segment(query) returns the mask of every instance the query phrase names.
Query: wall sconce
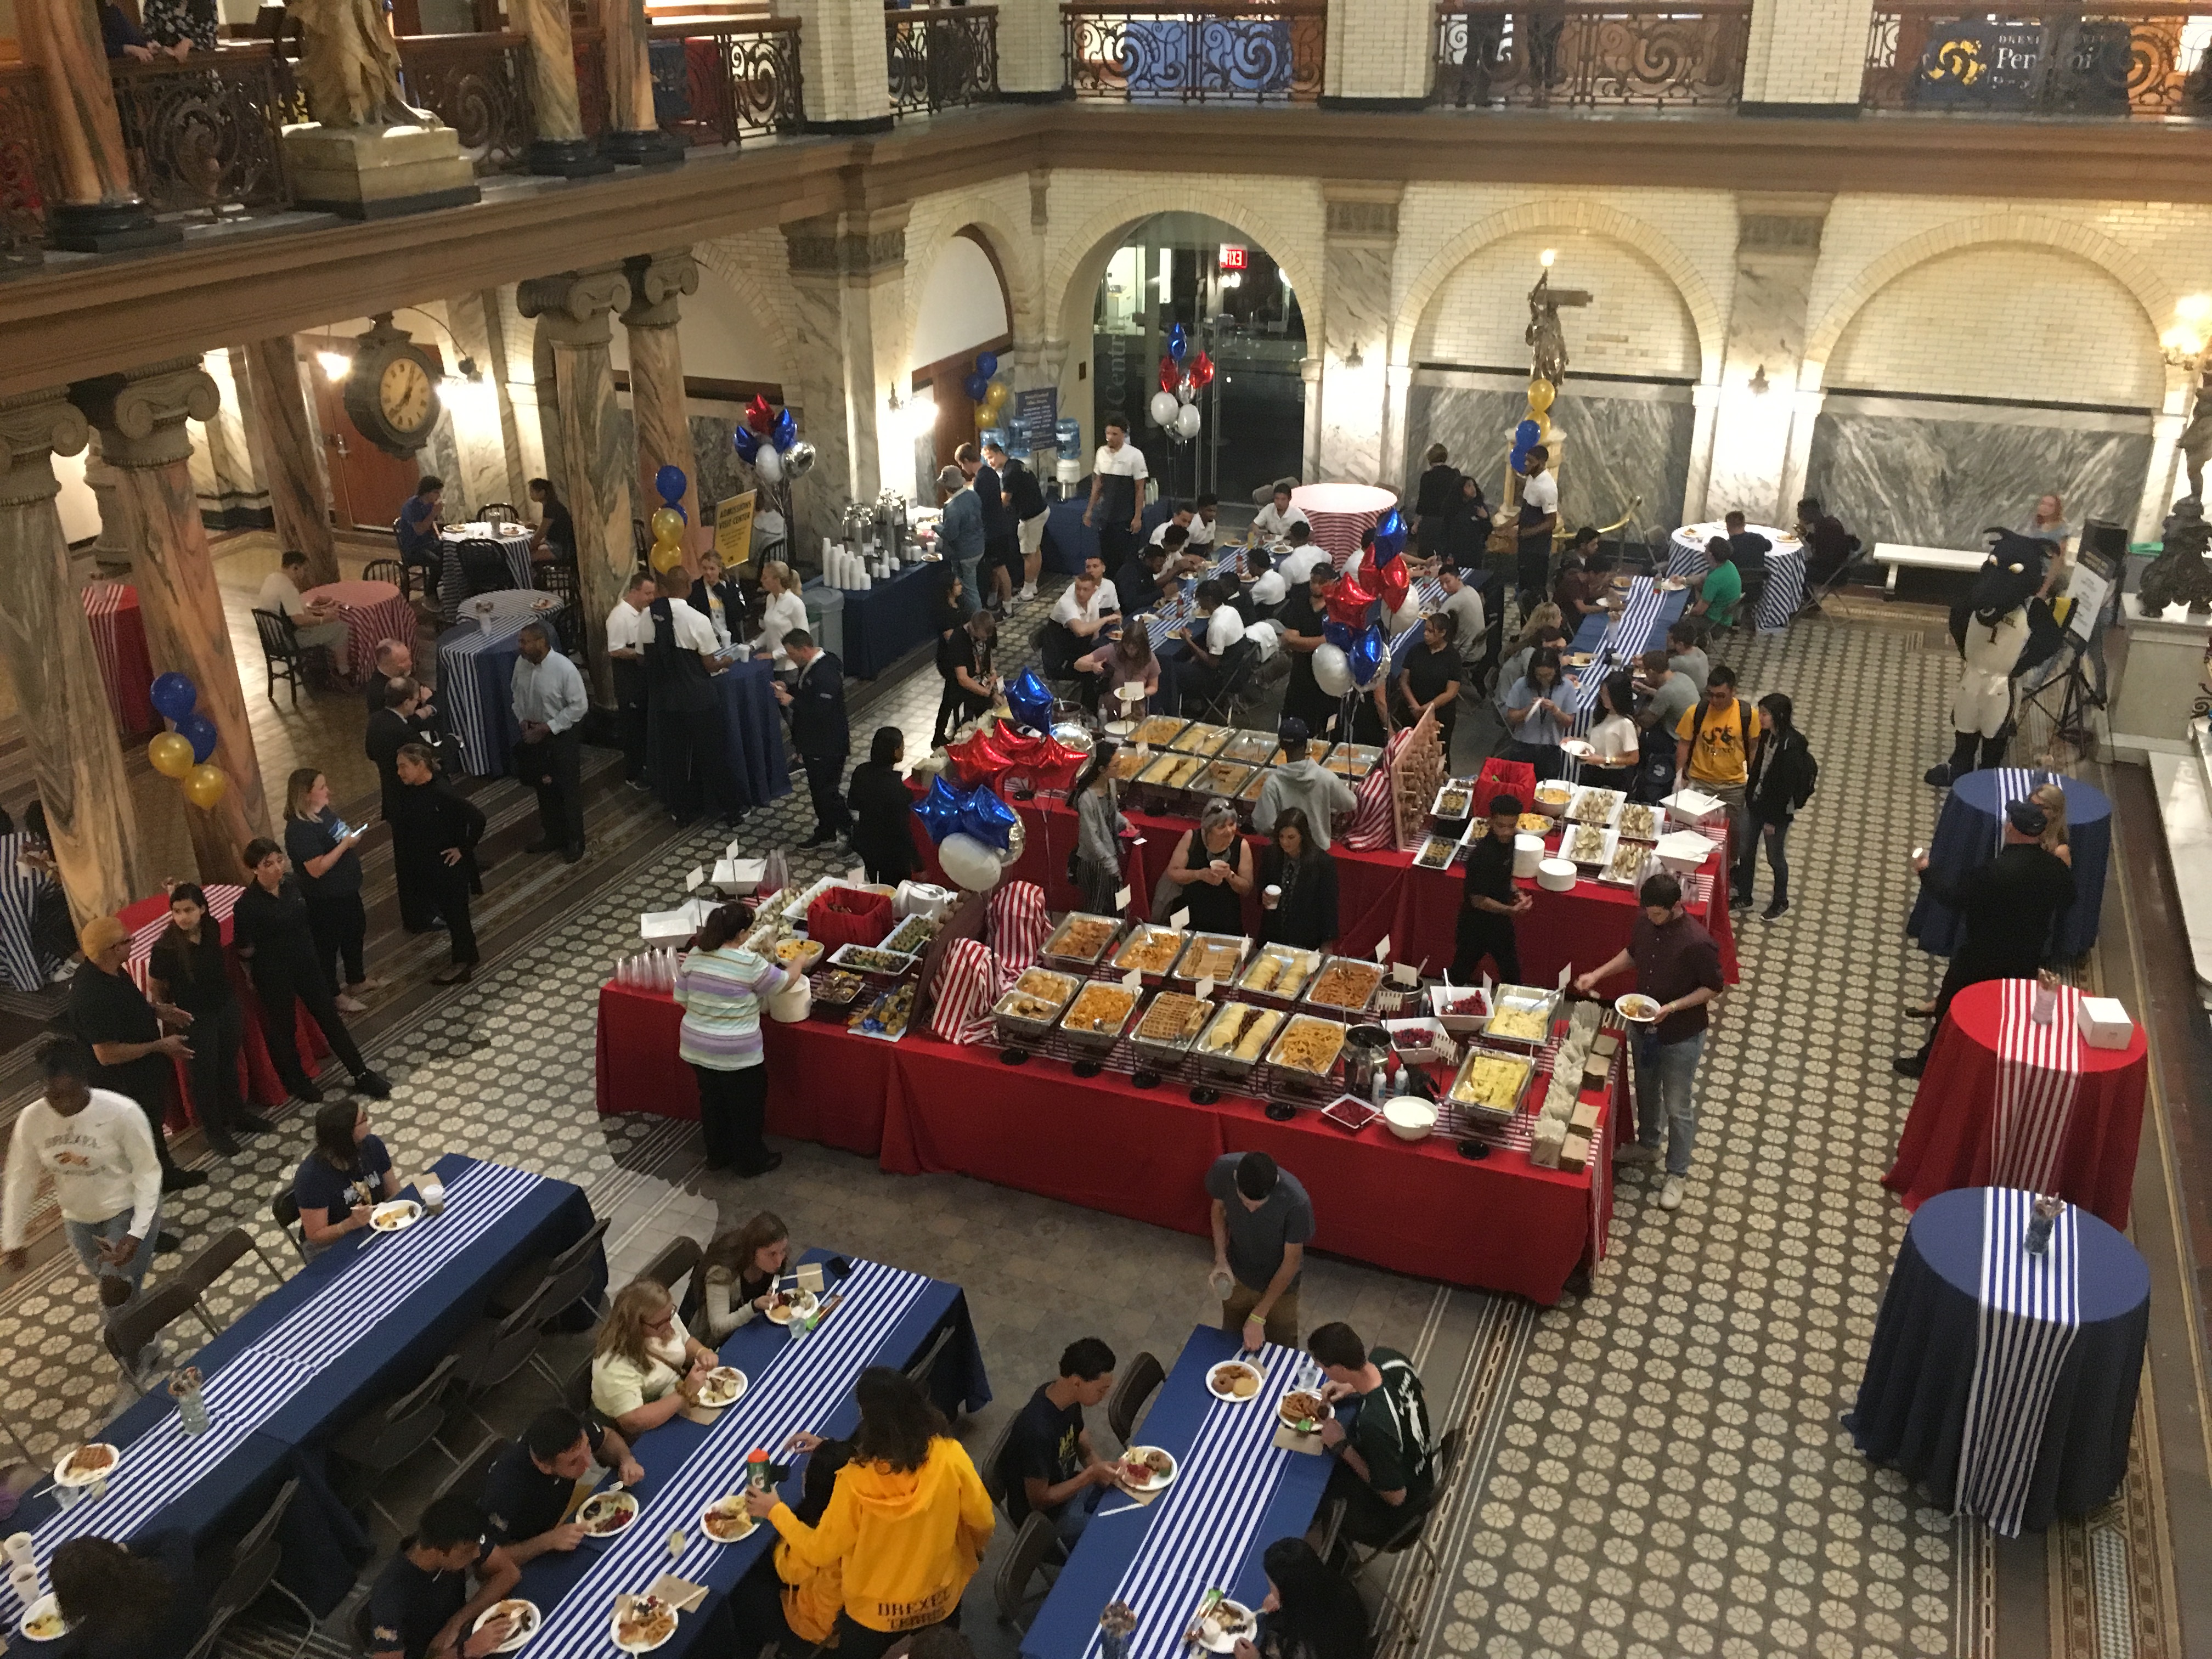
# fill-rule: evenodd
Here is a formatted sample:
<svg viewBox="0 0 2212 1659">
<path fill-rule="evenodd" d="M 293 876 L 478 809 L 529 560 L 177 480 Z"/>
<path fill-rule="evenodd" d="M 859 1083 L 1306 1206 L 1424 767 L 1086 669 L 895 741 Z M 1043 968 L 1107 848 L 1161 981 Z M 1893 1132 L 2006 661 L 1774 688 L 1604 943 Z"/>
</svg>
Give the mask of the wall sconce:
<svg viewBox="0 0 2212 1659">
<path fill-rule="evenodd" d="M 2208 343 L 2208 322 L 2212 322 L 2212 295 L 2199 294 L 2185 296 L 2175 304 L 2179 321 L 2160 336 L 2164 361 L 2171 367 L 2193 371 L 2202 364 Z"/>
<path fill-rule="evenodd" d="M 350 370 L 351 359 L 349 355 L 332 350 L 319 350 L 315 355 L 316 360 L 325 378 L 334 382 L 343 379 Z"/>
<path fill-rule="evenodd" d="M 1348 369 L 1356 370 L 1364 368 L 1364 356 L 1360 345 L 1355 341 L 1349 353 L 1343 360 L 1344 367 Z"/>
<path fill-rule="evenodd" d="M 1747 383 L 1748 391 L 1754 396 L 1764 397 L 1770 389 L 1770 383 L 1765 373 L 1763 362 L 1757 365 L 1754 374 Z"/>
</svg>

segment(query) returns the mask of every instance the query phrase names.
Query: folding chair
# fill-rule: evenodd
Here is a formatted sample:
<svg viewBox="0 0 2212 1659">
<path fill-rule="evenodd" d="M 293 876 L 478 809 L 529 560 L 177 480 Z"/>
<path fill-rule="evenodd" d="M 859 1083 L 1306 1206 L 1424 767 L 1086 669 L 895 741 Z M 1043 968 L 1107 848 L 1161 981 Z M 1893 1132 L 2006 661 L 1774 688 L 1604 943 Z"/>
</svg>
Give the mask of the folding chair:
<svg viewBox="0 0 2212 1659">
<path fill-rule="evenodd" d="M 463 1340 L 451 1358 L 455 1361 L 451 1380 L 463 1392 L 462 1407 L 489 1431 L 497 1431 L 477 1408 L 477 1403 L 534 1360 L 543 1340 L 539 1309 L 544 1304 L 542 1298 L 500 1319 L 481 1319 Z"/>
<path fill-rule="evenodd" d="M 296 1477 L 288 1481 L 232 1552 L 228 1571 L 210 1601 L 210 1617 L 203 1632 L 184 1659 L 206 1659 L 216 1651 L 225 1628 L 269 1590 L 276 1591 L 304 1617 L 307 1627 L 292 1650 L 293 1659 L 304 1653 L 319 1626 L 314 1612 L 276 1577 L 282 1559 L 282 1545 L 275 1535 L 301 1484 Z"/>
<path fill-rule="evenodd" d="M 1440 1560 L 1425 1534 L 1428 1522 L 1440 1507 L 1455 1472 L 1462 1442 L 1462 1431 L 1456 1426 L 1446 1431 L 1438 1443 L 1432 1500 L 1428 1507 L 1406 1522 L 1392 1536 L 1378 1546 L 1350 1544 L 1348 1577 L 1357 1580 L 1382 1556 L 1399 1554 L 1410 1548 L 1417 1548 L 1431 1573 L 1441 1572 Z"/>
<path fill-rule="evenodd" d="M 1122 1371 L 1107 1403 L 1108 1426 L 1125 1449 L 1131 1444 L 1139 1422 L 1151 1400 L 1164 1381 L 1165 1373 L 1160 1361 L 1147 1350 L 1136 1354 Z"/>
<path fill-rule="evenodd" d="M 179 1278 L 170 1279 L 141 1296 L 108 1322 L 103 1334 L 105 1343 L 127 1382 L 140 1395 L 147 1391 L 139 1380 L 138 1361 L 147 1346 L 157 1340 L 167 1327 L 189 1312 L 198 1318 L 211 1337 L 217 1333 L 198 1308 L 198 1291 Z"/>
<path fill-rule="evenodd" d="M 948 1324 L 941 1326 L 923 1352 L 904 1369 L 905 1376 L 927 1393 L 935 1370 L 954 1336 L 953 1328 Z"/>
<path fill-rule="evenodd" d="M 437 1485 L 425 1507 L 457 1491 L 471 1497 L 480 1491 L 492 1468 L 505 1452 L 511 1443 L 495 1433 L 488 1436 Z"/>
<path fill-rule="evenodd" d="M 1042 1602 L 1044 1592 L 1031 1595 L 1030 1585 L 1060 1553 L 1055 1528 L 1047 1516 L 1032 1511 L 1022 1526 L 994 1579 L 994 1593 L 999 1624 L 1025 1632 Z"/>
<path fill-rule="evenodd" d="M 174 1281 L 189 1284 L 192 1289 L 196 1309 L 216 1279 L 250 1252 L 257 1256 L 281 1288 L 286 1278 L 245 1229 L 235 1226 L 222 1235 L 181 1267 Z M 208 1322 L 203 1312 L 202 1322 Z"/>
<path fill-rule="evenodd" d="M 1015 1419 L 1011 1414 L 994 1439 L 984 1458 L 977 1466 L 978 1474 L 988 1494 L 1002 1514 L 1008 1514 L 1006 1501 L 1007 1488 L 1002 1465 L 1011 1441 Z"/>
<path fill-rule="evenodd" d="M 449 1415 L 446 1401 L 458 1366 L 459 1355 L 450 1354 L 441 1360 L 428 1378 L 410 1390 L 390 1399 L 343 1431 L 330 1443 L 331 1455 L 341 1463 L 367 1477 L 368 1484 L 398 1468 L 427 1445 L 434 1446 L 452 1464 L 461 1462 L 439 1437 Z M 368 1500 L 398 1533 L 406 1530 L 371 1492 Z"/>
<path fill-rule="evenodd" d="M 1217 724 L 1234 726 L 1239 724 L 1238 709 L 1247 696 L 1260 665 L 1258 645 L 1249 639 L 1242 639 L 1229 647 L 1224 657 L 1224 665 L 1218 686 L 1213 695 L 1200 702 L 1200 717 Z"/>
<path fill-rule="evenodd" d="M 301 1228 L 299 1206 L 294 1189 L 289 1184 L 272 1197 L 270 1212 L 304 1262 L 311 1259 Z"/>
</svg>

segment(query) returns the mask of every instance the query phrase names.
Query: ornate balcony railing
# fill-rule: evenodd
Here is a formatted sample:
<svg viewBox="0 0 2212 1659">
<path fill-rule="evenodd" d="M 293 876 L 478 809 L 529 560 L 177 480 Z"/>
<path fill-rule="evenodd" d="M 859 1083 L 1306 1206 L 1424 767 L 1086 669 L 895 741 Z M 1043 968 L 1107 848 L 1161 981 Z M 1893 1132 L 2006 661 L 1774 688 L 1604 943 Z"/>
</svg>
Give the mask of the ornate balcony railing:
<svg viewBox="0 0 2212 1659">
<path fill-rule="evenodd" d="M 1959 9 L 1878 0 L 1872 15 L 1860 99 L 1863 107 L 1932 112 L 1979 111 L 2081 116 L 2212 116 L 2212 60 L 2208 60 L 2208 19 L 2151 7 L 2101 5 L 2084 9 L 1961 14 Z"/>
<path fill-rule="evenodd" d="M 1434 104 L 1453 107 L 1514 106 L 1675 108 L 1732 106 L 1740 100 L 1751 13 L 1749 4 L 1706 4 L 1631 10 L 1604 3 L 1544 3 L 1451 5 L 1438 12 Z"/>
<path fill-rule="evenodd" d="M 652 30 L 648 48 L 658 125 L 689 145 L 735 144 L 744 137 L 796 131 L 802 118 L 799 20 L 758 15 L 712 23 L 657 26 Z"/>
<path fill-rule="evenodd" d="M 134 188 L 155 213 L 236 210 L 273 211 L 290 204 L 278 140 L 289 88 L 270 48 L 265 42 L 194 54 L 181 62 L 159 56 L 151 63 L 122 61 L 109 65 Z"/>
<path fill-rule="evenodd" d="M 1111 4 L 1079 0 L 1062 6 L 1068 87 L 1079 98 L 1191 102 L 1240 101 L 1312 101 L 1322 92 L 1327 33 L 1327 0 L 1251 0 L 1249 3 Z"/>
<path fill-rule="evenodd" d="M 483 33 L 400 37 L 399 43 L 404 86 L 410 103 L 431 111 L 456 132 L 463 150 L 478 173 L 523 171 L 535 129 L 527 79 L 527 40 L 519 34 Z"/>
<path fill-rule="evenodd" d="M 18 64 L 0 68 L 0 265 L 36 248 L 44 237 L 46 206 L 58 196 L 58 170 L 48 136 L 53 131 L 41 76 L 31 66 Z"/>
<path fill-rule="evenodd" d="M 995 101 L 999 94 L 996 6 L 967 5 L 955 8 L 917 8 L 885 11 L 888 84 L 894 114 L 936 112 L 940 109 Z"/>
</svg>

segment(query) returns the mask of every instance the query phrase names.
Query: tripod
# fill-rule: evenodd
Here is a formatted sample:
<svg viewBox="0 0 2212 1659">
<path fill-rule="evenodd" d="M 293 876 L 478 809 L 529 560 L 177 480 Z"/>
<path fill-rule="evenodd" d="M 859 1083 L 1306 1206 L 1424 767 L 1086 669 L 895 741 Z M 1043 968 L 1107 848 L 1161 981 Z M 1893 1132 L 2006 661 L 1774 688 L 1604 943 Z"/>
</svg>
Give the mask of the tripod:
<svg viewBox="0 0 2212 1659">
<path fill-rule="evenodd" d="M 2025 732 L 2027 710 L 2033 709 L 2050 723 L 2049 738 L 2042 747 L 2042 758 L 2055 763 L 2059 744 L 2069 745 L 2076 757 L 2087 758 L 2094 752 L 2097 738 L 2088 721 L 2091 710 L 2105 708 L 2106 699 L 2100 686 L 2091 684 L 2091 655 L 2085 640 L 2070 630 L 2061 638 L 2057 665 L 2050 665 L 2042 682 L 2022 696 L 2019 724 Z M 2099 681 L 2102 679 L 2101 663 L 2096 663 Z"/>
</svg>

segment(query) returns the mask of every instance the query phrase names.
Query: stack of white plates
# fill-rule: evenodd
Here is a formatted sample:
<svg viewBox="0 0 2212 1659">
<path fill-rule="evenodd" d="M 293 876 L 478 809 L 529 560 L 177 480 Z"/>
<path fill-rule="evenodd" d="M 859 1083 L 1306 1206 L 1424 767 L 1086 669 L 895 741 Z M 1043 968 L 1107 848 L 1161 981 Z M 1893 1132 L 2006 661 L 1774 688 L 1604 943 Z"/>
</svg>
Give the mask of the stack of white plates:
<svg viewBox="0 0 2212 1659">
<path fill-rule="evenodd" d="M 1515 851 L 1513 873 L 1516 878 L 1529 878 L 1536 877 L 1544 855 L 1544 838 L 1540 836 L 1519 832 L 1515 838 Z"/>
<path fill-rule="evenodd" d="M 1560 892 L 1571 891 L 1577 882 L 1577 866 L 1571 860 L 1559 858 L 1545 858 L 1537 866 L 1536 877 L 1540 885 L 1547 890 Z"/>
</svg>

